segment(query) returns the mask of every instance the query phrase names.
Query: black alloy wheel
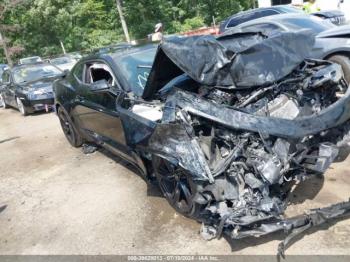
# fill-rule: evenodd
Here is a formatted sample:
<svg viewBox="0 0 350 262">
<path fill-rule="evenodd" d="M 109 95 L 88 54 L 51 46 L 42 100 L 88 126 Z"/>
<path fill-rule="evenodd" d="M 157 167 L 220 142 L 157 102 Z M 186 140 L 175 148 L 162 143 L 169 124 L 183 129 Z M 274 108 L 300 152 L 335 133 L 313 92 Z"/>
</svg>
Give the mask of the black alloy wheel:
<svg viewBox="0 0 350 262">
<path fill-rule="evenodd" d="M 181 168 L 175 166 L 168 161 L 158 156 L 154 156 L 152 161 L 153 163 L 153 168 L 160 188 L 163 194 L 171 206 L 179 213 L 187 217 L 198 219 L 198 216 L 202 206 L 194 201 L 194 197 L 196 193 L 196 187 L 190 175 Z"/>
<path fill-rule="evenodd" d="M 75 128 L 70 118 L 69 117 L 61 107 L 59 107 L 57 112 L 60 122 L 62 129 L 66 137 L 70 144 L 74 147 L 79 147 L 82 145 L 83 141 L 80 135 L 77 133 Z"/>
</svg>

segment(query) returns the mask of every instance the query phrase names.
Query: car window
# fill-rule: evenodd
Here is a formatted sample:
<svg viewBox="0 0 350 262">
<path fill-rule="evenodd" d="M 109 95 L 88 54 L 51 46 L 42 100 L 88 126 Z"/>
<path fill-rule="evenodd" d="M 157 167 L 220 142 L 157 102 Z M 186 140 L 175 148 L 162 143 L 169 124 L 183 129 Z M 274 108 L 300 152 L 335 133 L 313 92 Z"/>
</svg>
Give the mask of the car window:
<svg viewBox="0 0 350 262">
<path fill-rule="evenodd" d="M 256 18 L 259 18 L 268 16 L 280 14 L 278 11 L 272 10 L 268 9 L 270 10 L 265 10 L 261 11 L 258 13 Z"/>
<path fill-rule="evenodd" d="M 102 80 L 106 80 L 110 86 L 114 86 L 116 85 L 116 81 L 114 77 L 113 76 L 111 69 L 105 64 L 100 62 L 96 62 L 92 63 L 88 63 L 86 66 L 85 76 L 84 79 L 84 83 L 89 84 Z"/>
<path fill-rule="evenodd" d="M 283 30 L 274 24 L 265 23 L 263 24 L 258 24 L 247 26 L 242 28 L 242 30 L 246 31 L 257 32 L 261 32 L 266 35 L 268 36 L 272 34 Z"/>
<path fill-rule="evenodd" d="M 111 70 L 109 66 L 101 62 L 90 62 L 85 64 L 85 66 L 83 81 L 85 84 L 90 85 L 95 82 L 102 80 L 106 80 L 111 87 L 116 85 L 116 81 Z M 88 95 L 89 99 L 98 104 L 108 109 L 115 110 L 116 106 L 116 99 L 108 92 L 96 92 Z"/>
<path fill-rule="evenodd" d="M 77 65 L 74 69 L 73 74 L 78 80 L 82 82 L 83 80 L 83 76 L 84 66 L 86 65 L 82 64 Z"/>
<path fill-rule="evenodd" d="M 270 10 L 265 10 L 253 12 L 248 12 L 250 13 L 243 14 L 237 17 L 232 18 L 229 23 L 228 22 L 227 28 L 234 27 L 240 24 L 256 19 L 263 17 L 279 14 L 277 11 L 268 9 Z"/>
</svg>

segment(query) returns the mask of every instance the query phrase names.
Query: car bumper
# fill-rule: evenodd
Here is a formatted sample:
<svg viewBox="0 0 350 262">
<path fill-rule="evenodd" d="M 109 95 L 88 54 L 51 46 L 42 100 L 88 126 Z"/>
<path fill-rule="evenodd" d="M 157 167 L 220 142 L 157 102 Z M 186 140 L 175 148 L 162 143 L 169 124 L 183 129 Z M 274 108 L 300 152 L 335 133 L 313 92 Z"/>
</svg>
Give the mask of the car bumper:
<svg viewBox="0 0 350 262">
<path fill-rule="evenodd" d="M 24 106 L 26 106 L 28 110 L 29 111 L 33 112 L 36 111 L 47 110 L 54 107 L 54 98 L 52 97 L 48 98 L 38 99 L 33 100 L 29 100 L 23 101 Z"/>
<path fill-rule="evenodd" d="M 29 102 L 29 106 L 34 106 L 32 107 L 43 105 L 53 105 L 54 103 L 54 98 L 48 98 L 46 99 L 34 100 L 30 100 Z"/>
</svg>

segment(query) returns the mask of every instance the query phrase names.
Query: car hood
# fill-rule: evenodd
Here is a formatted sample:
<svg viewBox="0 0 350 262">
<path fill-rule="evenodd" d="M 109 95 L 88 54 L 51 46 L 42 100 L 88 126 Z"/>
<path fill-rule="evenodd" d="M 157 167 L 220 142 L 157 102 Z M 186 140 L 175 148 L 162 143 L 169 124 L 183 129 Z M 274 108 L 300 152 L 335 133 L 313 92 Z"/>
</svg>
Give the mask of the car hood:
<svg viewBox="0 0 350 262">
<path fill-rule="evenodd" d="M 346 38 L 350 38 L 350 25 L 344 25 L 342 26 L 337 26 L 335 27 L 322 32 L 317 35 L 318 38 L 327 38 L 331 37 Z"/>
<path fill-rule="evenodd" d="M 185 73 L 198 83 L 209 86 L 219 86 L 231 88 L 246 88 L 254 86 L 265 85 L 279 80 L 286 76 L 306 58 L 310 52 L 314 43 L 314 38 L 308 29 L 296 32 L 282 32 L 269 37 L 265 36 L 260 33 L 236 33 L 216 38 L 213 36 L 174 37 L 164 41 L 159 47 L 158 51 L 144 90 L 143 99 L 151 99 L 155 93 L 170 81 L 181 74 Z M 300 46 L 304 46 L 301 50 Z"/>
</svg>

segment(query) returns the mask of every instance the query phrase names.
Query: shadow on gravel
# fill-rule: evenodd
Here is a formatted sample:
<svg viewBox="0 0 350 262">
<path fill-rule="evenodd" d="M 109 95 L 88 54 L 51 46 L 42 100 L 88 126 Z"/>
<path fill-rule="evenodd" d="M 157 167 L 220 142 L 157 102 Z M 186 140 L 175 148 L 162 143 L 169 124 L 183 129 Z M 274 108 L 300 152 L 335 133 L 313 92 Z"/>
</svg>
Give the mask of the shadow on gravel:
<svg viewBox="0 0 350 262">
<path fill-rule="evenodd" d="M 103 148 L 99 148 L 98 151 L 115 162 L 115 163 L 119 164 L 128 169 L 132 172 L 137 175 L 144 180 L 147 184 L 147 196 L 155 197 L 159 197 L 163 198 L 164 197 L 159 188 L 156 182 L 157 181 L 150 181 L 141 173 L 139 169 L 125 160 L 120 157 L 113 154 Z"/>
<path fill-rule="evenodd" d="M 0 213 L 4 211 L 7 207 L 7 205 L 3 205 L 5 206 L 1 206 L 0 209 Z"/>
<path fill-rule="evenodd" d="M 295 186 L 289 194 L 288 201 L 288 205 L 291 205 L 300 204 L 306 201 L 307 200 L 311 200 L 315 198 L 321 190 L 323 188 L 325 180 L 324 176 L 320 176 L 316 175 L 311 178 L 306 180 Z"/>
<path fill-rule="evenodd" d="M 15 137 L 13 137 L 2 140 L 0 140 L 0 144 L 3 143 L 18 139 L 21 137 L 17 136 Z"/>
</svg>

